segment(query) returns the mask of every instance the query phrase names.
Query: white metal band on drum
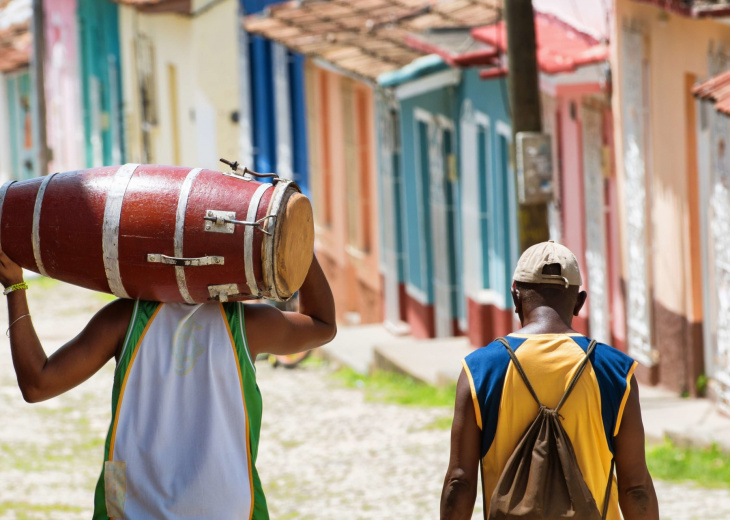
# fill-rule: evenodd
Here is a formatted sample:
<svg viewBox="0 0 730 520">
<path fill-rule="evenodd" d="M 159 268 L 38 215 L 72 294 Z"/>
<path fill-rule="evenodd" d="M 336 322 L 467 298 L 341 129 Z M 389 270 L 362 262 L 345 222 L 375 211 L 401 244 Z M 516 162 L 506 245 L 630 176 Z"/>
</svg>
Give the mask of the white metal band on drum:
<svg viewBox="0 0 730 520">
<path fill-rule="evenodd" d="M 102 246 L 104 266 L 110 290 L 117 297 L 126 298 L 130 297 L 124 288 L 121 278 L 119 263 L 119 232 L 122 207 L 127 187 L 132 176 L 139 164 L 125 164 L 117 170 L 107 195 L 104 216 L 102 235 Z"/>
<path fill-rule="evenodd" d="M 2 223 L 2 214 L 3 206 L 8 187 L 17 181 L 9 181 L 0 186 L 0 227 Z M 0 243 L 0 250 L 2 249 L 1 242 Z"/>
<path fill-rule="evenodd" d="M 192 185 L 195 179 L 203 168 L 194 168 L 188 173 L 182 185 L 179 197 L 176 215 L 176 222 L 174 240 L 174 257 L 183 257 L 183 244 L 185 217 L 188 200 Z M 185 268 L 182 266 L 175 266 L 175 273 L 180 294 L 187 303 L 195 303 L 189 292 L 185 276 Z"/>
<path fill-rule="evenodd" d="M 254 272 L 253 255 L 253 239 L 256 226 L 246 226 L 244 233 L 244 260 L 246 281 L 252 296 L 259 296 L 260 294 Z M 250 222 L 256 221 L 257 214 L 260 202 L 264 194 L 269 189 L 274 187 L 270 184 L 263 184 L 256 189 L 253 195 L 248 207 L 246 220 Z"/>
<path fill-rule="evenodd" d="M 54 173 L 46 176 L 41 184 L 36 197 L 33 217 L 32 230 L 32 244 L 34 257 L 37 267 L 39 273 L 44 276 L 48 276 L 42 261 L 42 258 L 40 246 L 40 222 L 42 203 L 46 189 L 51 180 L 57 174 Z"/>
</svg>

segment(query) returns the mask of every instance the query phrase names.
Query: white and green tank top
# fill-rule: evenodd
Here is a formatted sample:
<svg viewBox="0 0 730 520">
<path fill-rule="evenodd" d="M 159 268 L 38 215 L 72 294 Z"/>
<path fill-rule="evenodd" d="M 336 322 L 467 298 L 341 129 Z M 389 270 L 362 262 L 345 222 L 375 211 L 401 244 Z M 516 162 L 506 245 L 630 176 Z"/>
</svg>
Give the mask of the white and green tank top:
<svg viewBox="0 0 730 520">
<path fill-rule="evenodd" d="M 112 399 L 112 419 L 105 447 L 105 462 L 96 488 L 94 520 L 111 518 L 142 519 L 230 519 L 269 520 L 265 499 L 255 466 L 261 422 L 262 402 L 246 340 L 243 303 L 193 305 L 137 301 L 115 374 Z"/>
</svg>

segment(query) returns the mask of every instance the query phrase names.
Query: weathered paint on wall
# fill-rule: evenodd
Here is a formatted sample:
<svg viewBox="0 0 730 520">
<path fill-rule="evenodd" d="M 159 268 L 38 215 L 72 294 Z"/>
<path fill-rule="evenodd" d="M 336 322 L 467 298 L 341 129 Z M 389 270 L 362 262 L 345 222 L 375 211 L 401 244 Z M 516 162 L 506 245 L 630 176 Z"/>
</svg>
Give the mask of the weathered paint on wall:
<svg viewBox="0 0 730 520">
<path fill-rule="evenodd" d="M 76 0 L 60 0 L 52 2 L 44 2 L 45 18 L 45 35 L 46 41 L 45 60 L 46 134 L 51 157 L 48 167 L 50 172 L 61 171 L 69 171 L 81 168 L 86 164 L 84 153 L 84 129 L 82 117 L 81 92 L 81 68 L 79 62 L 80 50 L 78 45 L 77 4 Z"/>
<path fill-rule="evenodd" d="M 194 17 L 166 14 L 144 15 L 127 6 L 120 7 L 122 52 L 124 70 L 125 118 L 130 161 L 197 166 L 215 169 L 226 168 L 217 159 L 221 157 L 236 160 L 239 152 L 238 127 L 234 116 L 239 102 L 237 64 L 238 57 L 237 4 L 235 0 L 226 0 Z M 143 94 L 139 83 L 149 86 L 149 92 L 144 92 L 146 103 L 143 111 Z"/>
<path fill-rule="evenodd" d="M 631 94 L 621 88 L 625 66 L 621 59 L 627 25 L 635 33 L 640 34 L 644 48 L 642 66 L 647 112 L 644 117 L 646 149 L 647 240 L 642 249 L 648 262 L 647 297 L 651 307 L 649 327 L 655 365 L 652 370 L 642 370 L 638 373 L 643 379 L 657 382 L 679 391 L 694 391 L 699 372 L 696 367 L 691 374 L 684 368 L 699 365 L 690 361 L 702 347 L 695 331 L 699 328 L 698 317 L 691 307 L 698 289 L 686 274 L 692 268 L 687 264 L 697 261 L 698 252 L 690 250 L 690 207 L 688 202 L 687 141 L 695 138 L 695 129 L 688 122 L 687 111 L 682 109 L 686 102 L 685 74 L 692 74 L 701 79 L 709 75 L 707 54 L 710 46 L 730 42 L 730 27 L 717 21 L 686 19 L 653 7 L 625 0 L 616 3 L 616 26 L 612 39 L 612 67 L 616 92 L 613 97 L 619 186 L 619 195 L 624 201 L 628 195 L 625 160 L 627 152 L 623 129 L 627 123 L 622 110 Z M 624 211 L 621 216 L 624 241 L 632 239 L 626 233 L 629 215 Z M 624 257 L 623 273 L 626 281 L 631 267 Z M 628 302 L 627 315 L 637 312 Z M 627 337 L 633 337 L 630 328 Z"/>
<path fill-rule="evenodd" d="M 382 284 L 378 266 L 380 245 L 377 236 L 380 217 L 375 199 L 377 191 L 375 135 L 375 112 L 373 92 L 370 87 L 308 62 L 306 67 L 307 79 L 307 105 L 309 120 L 311 189 L 315 213 L 316 250 L 334 293 L 339 319 L 347 322 L 372 323 L 382 321 Z"/>
<path fill-rule="evenodd" d="M 115 164 L 123 162 L 124 143 L 123 138 L 121 79 L 118 6 L 109 0 L 78 0 L 78 22 L 80 41 L 81 78 L 87 167 Z"/>
</svg>

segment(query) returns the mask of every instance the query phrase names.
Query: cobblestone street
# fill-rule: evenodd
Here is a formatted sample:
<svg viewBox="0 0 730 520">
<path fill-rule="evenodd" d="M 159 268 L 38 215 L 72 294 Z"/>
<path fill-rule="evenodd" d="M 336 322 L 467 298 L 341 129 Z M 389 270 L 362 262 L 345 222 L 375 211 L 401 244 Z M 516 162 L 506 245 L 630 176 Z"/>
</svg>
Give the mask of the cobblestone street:
<svg viewBox="0 0 730 520">
<path fill-rule="evenodd" d="M 362 390 L 344 388 L 326 366 L 310 365 L 298 370 L 275 369 L 259 362 L 259 382 L 264 399 L 264 421 L 258 466 L 268 498 L 272 520 L 295 519 L 337 520 L 344 519 L 437 519 L 440 490 L 448 458 L 449 432 L 434 425 L 439 418 L 451 415 L 451 409 L 424 409 L 365 402 Z M 108 364 L 101 372 L 76 389 L 56 399 L 36 405 L 25 404 L 17 388 L 6 337 L 0 335 L 0 520 L 21 519 L 78 519 L 90 517 L 95 483 L 101 468 L 104 440 L 109 423 L 113 364 Z M 87 291 L 60 284 L 51 287 L 33 286 L 29 292 L 34 322 L 49 353 L 74 335 L 105 300 Z M 717 519 L 730 517 L 730 489 L 706 490 L 687 484 L 656 483 L 664 519 Z M 1 333 L 8 326 L 4 298 L 0 310 Z M 479 508 L 472 518 L 482 518 Z"/>
</svg>

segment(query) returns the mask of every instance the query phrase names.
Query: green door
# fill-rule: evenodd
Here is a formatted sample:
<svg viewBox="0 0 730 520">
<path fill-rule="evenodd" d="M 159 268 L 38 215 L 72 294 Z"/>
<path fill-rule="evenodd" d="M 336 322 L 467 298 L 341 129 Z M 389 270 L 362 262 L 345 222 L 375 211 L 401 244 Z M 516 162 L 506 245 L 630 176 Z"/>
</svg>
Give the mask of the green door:
<svg viewBox="0 0 730 520">
<path fill-rule="evenodd" d="M 21 180 L 38 176 L 38 159 L 37 134 L 34 125 L 36 121 L 35 112 L 35 101 L 32 94 L 30 74 L 28 70 L 7 75 L 8 113 L 11 153 L 12 175 L 14 179 Z"/>
<path fill-rule="evenodd" d="M 123 162 L 122 114 L 118 6 L 108 0 L 78 0 L 79 33 L 83 95 L 86 163 L 87 167 L 118 164 Z"/>
</svg>

